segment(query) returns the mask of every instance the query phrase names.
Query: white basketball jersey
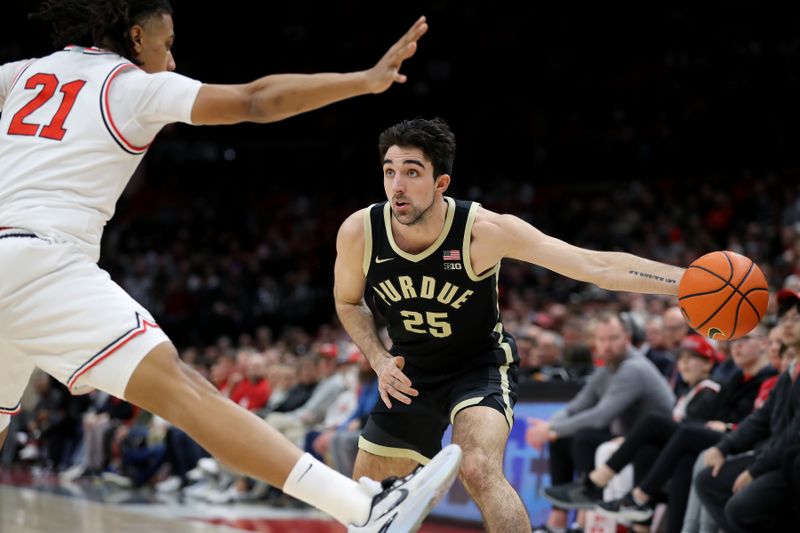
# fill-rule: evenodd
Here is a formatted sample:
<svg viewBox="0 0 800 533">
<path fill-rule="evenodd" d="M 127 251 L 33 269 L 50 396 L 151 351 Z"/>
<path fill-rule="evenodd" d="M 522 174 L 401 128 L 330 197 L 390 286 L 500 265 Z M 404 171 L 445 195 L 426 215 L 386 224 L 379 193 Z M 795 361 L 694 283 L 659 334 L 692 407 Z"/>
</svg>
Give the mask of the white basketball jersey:
<svg viewBox="0 0 800 533">
<path fill-rule="evenodd" d="M 69 47 L 42 58 L 0 66 L 0 226 L 19 227 L 72 240 L 96 261 L 104 226 L 114 213 L 116 203 L 156 133 L 167 123 L 190 122 L 191 110 L 201 83 L 173 73 L 148 74 L 117 54 L 92 48 Z"/>
</svg>

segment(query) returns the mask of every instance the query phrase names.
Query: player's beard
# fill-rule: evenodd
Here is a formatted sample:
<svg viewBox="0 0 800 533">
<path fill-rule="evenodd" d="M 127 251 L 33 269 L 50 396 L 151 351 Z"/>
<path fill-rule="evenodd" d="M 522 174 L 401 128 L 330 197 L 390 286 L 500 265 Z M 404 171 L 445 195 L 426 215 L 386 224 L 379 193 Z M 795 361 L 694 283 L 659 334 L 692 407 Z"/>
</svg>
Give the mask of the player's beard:
<svg viewBox="0 0 800 533">
<path fill-rule="evenodd" d="M 392 204 L 390 204 L 393 217 L 401 224 L 406 226 L 410 226 L 423 223 L 425 220 L 426 216 L 433 206 L 436 201 L 436 195 L 434 194 L 430 204 L 422 210 L 417 209 L 412 203 L 407 203 L 410 207 L 409 212 L 404 215 L 401 219 L 393 208 Z"/>
</svg>

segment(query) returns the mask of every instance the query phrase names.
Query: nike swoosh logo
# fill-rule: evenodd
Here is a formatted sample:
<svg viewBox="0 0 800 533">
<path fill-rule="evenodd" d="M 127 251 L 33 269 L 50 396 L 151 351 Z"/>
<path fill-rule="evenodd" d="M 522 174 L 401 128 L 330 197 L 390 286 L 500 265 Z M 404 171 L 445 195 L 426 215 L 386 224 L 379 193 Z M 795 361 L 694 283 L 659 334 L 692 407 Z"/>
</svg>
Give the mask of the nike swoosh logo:
<svg viewBox="0 0 800 533">
<path fill-rule="evenodd" d="M 394 489 L 398 492 L 399 496 L 392 506 L 386 510 L 386 511 L 376 518 L 376 522 L 393 511 L 406 499 L 408 495 L 408 490 L 401 488 Z M 396 513 L 394 517 L 393 515 L 388 523 L 390 523 L 395 519 Z"/>
<path fill-rule="evenodd" d="M 311 469 L 313 465 L 314 464 L 309 464 L 305 472 L 298 478 L 297 483 L 299 483 Z"/>
<path fill-rule="evenodd" d="M 388 521 L 383 524 L 379 532 L 380 533 L 386 533 L 389 529 L 389 528 L 394 521 L 397 515 L 397 513 L 395 513 Z"/>
<path fill-rule="evenodd" d="M 377 265 L 378 264 L 390 261 L 395 259 L 395 257 L 385 258 L 376 257 L 375 261 Z"/>
</svg>

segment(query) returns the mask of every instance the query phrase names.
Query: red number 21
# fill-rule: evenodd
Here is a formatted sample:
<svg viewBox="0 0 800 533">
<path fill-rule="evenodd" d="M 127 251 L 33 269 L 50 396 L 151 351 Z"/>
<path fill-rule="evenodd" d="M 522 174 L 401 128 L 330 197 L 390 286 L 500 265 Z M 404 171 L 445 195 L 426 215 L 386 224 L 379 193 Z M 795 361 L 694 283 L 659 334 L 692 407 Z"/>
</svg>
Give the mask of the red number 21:
<svg viewBox="0 0 800 533">
<path fill-rule="evenodd" d="M 72 81 L 61 86 L 60 91 L 63 95 L 62 101 L 51 121 L 39 130 L 41 124 L 26 122 L 26 118 L 53 97 L 59 84 L 58 78 L 52 74 L 38 73 L 28 79 L 25 85 L 25 89 L 34 89 L 38 87 L 42 87 L 38 94 L 14 115 L 8 130 L 8 134 L 15 135 L 38 136 L 61 141 L 67 131 L 63 127 L 64 123 L 74 104 L 78 94 L 86 82 L 82 80 Z"/>
</svg>

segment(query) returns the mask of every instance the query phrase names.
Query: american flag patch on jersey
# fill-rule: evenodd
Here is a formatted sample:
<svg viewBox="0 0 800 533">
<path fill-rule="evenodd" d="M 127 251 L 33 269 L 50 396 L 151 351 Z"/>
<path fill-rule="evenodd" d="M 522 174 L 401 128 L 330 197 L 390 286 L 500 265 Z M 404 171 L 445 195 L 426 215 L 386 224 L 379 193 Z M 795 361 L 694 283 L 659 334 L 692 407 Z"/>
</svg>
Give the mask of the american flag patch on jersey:
<svg viewBox="0 0 800 533">
<path fill-rule="evenodd" d="M 461 257 L 460 250 L 456 249 L 454 250 L 443 250 L 443 257 L 444 261 L 460 261 Z"/>
</svg>

